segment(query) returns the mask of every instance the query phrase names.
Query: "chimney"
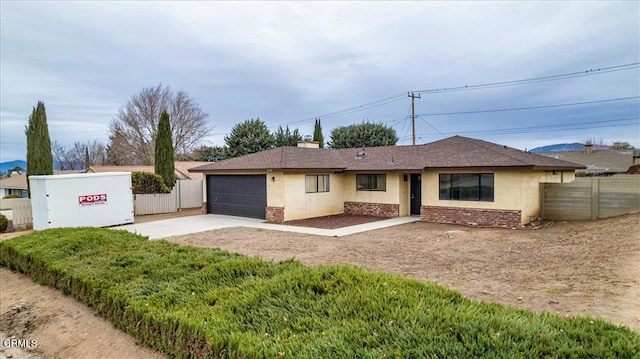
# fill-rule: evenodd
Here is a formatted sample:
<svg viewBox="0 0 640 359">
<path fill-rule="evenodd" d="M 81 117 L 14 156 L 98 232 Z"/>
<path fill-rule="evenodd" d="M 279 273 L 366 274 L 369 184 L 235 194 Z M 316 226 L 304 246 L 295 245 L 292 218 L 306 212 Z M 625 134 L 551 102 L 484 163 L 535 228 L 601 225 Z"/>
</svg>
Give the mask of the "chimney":
<svg viewBox="0 0 640 359">
<path fill-rule="evenodd" d="M 588 155 L 592 153 L 593 151 L 593 146 L 591 141 L 586 141 L 585 145 L 584 146 L 584 153 Z"/>
<path fill-rule="evenodd" d="M 312 136 L 308 135 L 304 135 L 303 140 L 297 143 L 297 147 L 308 148 L 319 148 L 319 142 L 317 141 L 312 141 Z"/>
</svg>

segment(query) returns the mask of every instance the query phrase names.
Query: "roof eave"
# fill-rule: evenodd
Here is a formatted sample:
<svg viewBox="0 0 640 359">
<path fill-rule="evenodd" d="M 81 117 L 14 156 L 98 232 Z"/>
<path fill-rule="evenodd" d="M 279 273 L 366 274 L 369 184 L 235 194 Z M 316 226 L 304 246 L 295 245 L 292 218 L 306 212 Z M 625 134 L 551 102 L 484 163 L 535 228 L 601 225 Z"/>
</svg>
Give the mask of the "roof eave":
<svg viewBox="0 0 640 359">
<path fill-rule="evenodd" d="M 512 165 L 509 166 L 491 165 L 480 166 L 476 165 L 470 165 L 468 166 L 430 166 L 424 167 L 424 170 L 443 170 L 466 169 L 481 169 L 485 170 L 498 169 L 531 169 L 534 167 L 531 165 L 518 165 L 520 166 Z"/>
<path fill-rule="evenodd" d="M 559 170 L 566 171 L 582 169 L 586 169 L 588 167 L 582 166 L 533 166 L 532 170 L 538 170 L 542 171 L 543 170 L 547 171 L 550 170 Z"/>
<path fill-rule="evenodd" d="M 263 168 L 244 168 L 240 169 L 236 168 L 231 169 L 227 168 L 228 169 L 221 169 L 217 168 L 215 169 L 205 169 L 191 172 L 200 172 L 204 174 L 220 172 L 229 173 L 244 173 L 251 172 L 249 173 L 260 172 L 267 172 L 271 169 Z"/>
<path fill-rule="evenodd" d="M 423 169 L 421 168 L 388 168 L 366 169 L 350 169 L 348 168 L 343 171 L 346 173 L 372 173 L 389 172 L 412 173 L 421 173 Z"/>
<path fill-rule="evenodd" d="M 346 168 L 332 167 L 325 167 L 293 168 L 279 168 L 257 168 L 227 169 L 223 168 L 209 169 L 205 169 L 189 170 L 191 172 L 213 173 L 218 172 L 232 172 L 236 173 L 247 172 L 343 172 Z"/>
<path fill-rule="evenodd" d="M 318 167 L 314 168 L 310 167 L 311 168 L 287 168 L 275 169 L 271 169 L 271 171 L 281 171 L 286 173 L 289 172 L 340 172 L 344 172 L 346 168 L 334 167 Z"/>
</svg>

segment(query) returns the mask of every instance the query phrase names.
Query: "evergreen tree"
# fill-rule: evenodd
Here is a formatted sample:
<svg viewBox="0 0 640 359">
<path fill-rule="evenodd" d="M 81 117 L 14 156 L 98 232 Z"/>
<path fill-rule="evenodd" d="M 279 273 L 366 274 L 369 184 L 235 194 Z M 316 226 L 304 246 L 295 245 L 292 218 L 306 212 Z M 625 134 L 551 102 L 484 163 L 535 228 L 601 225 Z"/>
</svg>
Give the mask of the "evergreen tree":
<svg viewBox="0 0 640 359">
<path fill-rule="evenodd" d="M 28 126 L 25 126 L 25 131 L 27 142 L 27 178 L 31 175 L 53 175 L 53 157 L 47 122 L 45 106 L 43 102 L 39 101 L 37 105 L 33 110 L 29 118 Z M 29 193 L 30 195 L 30 187 L 28 183 Z"/>
<path fill-rule="evenodd" d="M 388 146 L 392 146 L 396 144 L 398 140 L 395 130 L 380 123 L 375 123 L 363 122 L 359 124 L 334 128 L 331 132 L 331 140 L 328 145 L 332 148 L 346 148 L 365 147 Z"/>
<path fill-rule="evenodd" d="M 259 119 L 250 119 L 235 125 L 228 136 L 225 136 L 225 141 L 229 157 L 235 157 L 270 149 L 274 147 L 274 137 L 269 131 L 264 122 Z"/>
<path fill-rule="evenodd" d="M 302 140 L 302 137 L 299 132 L 297 128 L 292 132 L 287 125 L 285 130 L 280 126 L 277 131 L 273 134 L 274 138 L 274 146 L 277 147 L 293 146 L 297 146 L 298 142 Z"/>
<path fill-rule="evenodd" d="M 321 122 L 319 118 L 316 118 L 315 121 L 313 136 L 313 141 L 315 141 L 319 142 L 319 146 L 320 148 L 324 148 L 324 138 L 323 136 Z"/>
<path fill-rule="evenodd" d="M 157 135 L 155 143 L 155 173 L 162 177 L 165 184 L 168 188 L 173 188 L 175 183 L 174 152 L 169 115 L 166 111 L 163 111 L 158 124 Z"/>
<path fill-rule="evenodd" d="M 227 159 L 228 157 L 228 151 L 226 147 L 220 146 L 204 146 L 204 145 L 196 149 L 193 153 L 193 160 L 197 161 L 210 162 L 215 162 Z"/>
<path fill-rule="evenodd" d="M 87 147 L 85 147 L 85 156 L 84 161 L 85 169 L 91 166 L 91 162 L 89 152 L 89 148 Z"/>
</svg>

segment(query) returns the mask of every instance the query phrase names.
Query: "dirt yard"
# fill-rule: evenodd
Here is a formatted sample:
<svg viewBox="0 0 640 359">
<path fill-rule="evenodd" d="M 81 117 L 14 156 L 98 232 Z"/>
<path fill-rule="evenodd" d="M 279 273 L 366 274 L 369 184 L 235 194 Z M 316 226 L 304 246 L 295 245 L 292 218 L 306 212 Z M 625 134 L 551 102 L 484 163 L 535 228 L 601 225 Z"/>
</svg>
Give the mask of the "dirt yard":
<svg viewBox="0 0 640 359">
<path fill-rule="evenodd" d="M 527 308 L 540 312 L 547 311 L 567 316 L 584 315 L 600 318 L 640 331 L 640 213 L 617 218 L 597 221 L 547 223 L 535 229 L 489 229 L 422 223 L 415 223 L 338 238 L 240 228 L 218 230 L 171 238 L 176 243 L 205 247 L 219 247 L 230 251 L 259 256 L 269 260 L 280 260 L 293 257 L 308 265 L 347 263 L 378 271 L 385 271 L 421 280 L 436 282 L 460 291 L 472 299 L 497 302 L 516 307 Z M 35 350 L 22 351 L 13 358 L 36 358 L 33 354 L 48 358 L 134 358 L 160 358 L 160 354 L 136 346 L 133 339 L 115 329 L 85 306 L 52 289 L 35 284 L 26 277 L 3 268 L 0 272 L 0 338 L 37 339 Z M 0 356 L 12 353 L 16 350 L 1 347 Z"/>
</svg>

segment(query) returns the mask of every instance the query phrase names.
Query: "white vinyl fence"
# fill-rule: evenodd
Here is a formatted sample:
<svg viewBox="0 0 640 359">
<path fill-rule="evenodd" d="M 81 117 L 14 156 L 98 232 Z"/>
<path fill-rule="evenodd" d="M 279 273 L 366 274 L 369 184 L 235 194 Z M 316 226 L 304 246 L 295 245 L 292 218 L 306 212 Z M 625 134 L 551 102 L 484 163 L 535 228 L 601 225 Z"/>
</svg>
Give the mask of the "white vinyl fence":
<svg viewBox="0 0 640 359">
<path fill-rule="evenodd" d="M 141 215 L 165 213 L 177 212 L 181 209 L 192 208 L 199 208 L 202 204 L 202 180 L 178 180 L 171 193 L 157 194 L 134 194 L 134 215 Z"/>
</svg>

